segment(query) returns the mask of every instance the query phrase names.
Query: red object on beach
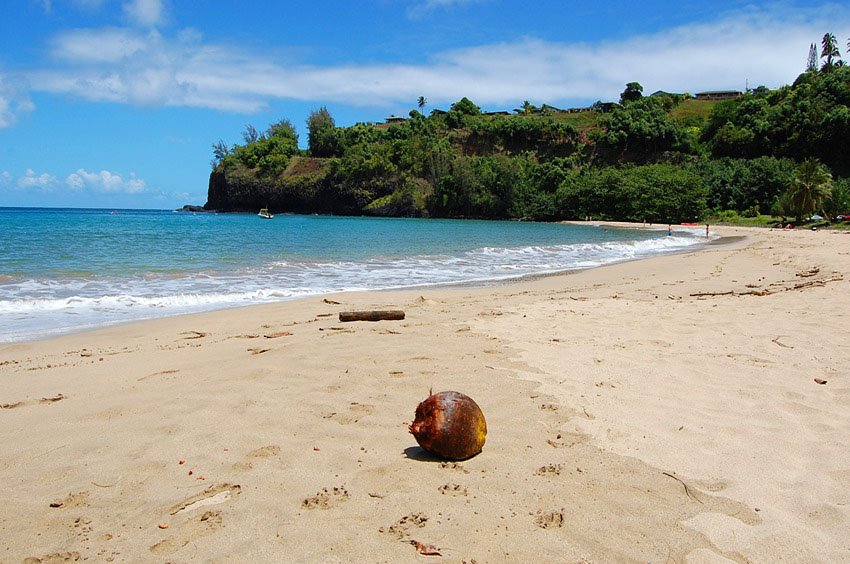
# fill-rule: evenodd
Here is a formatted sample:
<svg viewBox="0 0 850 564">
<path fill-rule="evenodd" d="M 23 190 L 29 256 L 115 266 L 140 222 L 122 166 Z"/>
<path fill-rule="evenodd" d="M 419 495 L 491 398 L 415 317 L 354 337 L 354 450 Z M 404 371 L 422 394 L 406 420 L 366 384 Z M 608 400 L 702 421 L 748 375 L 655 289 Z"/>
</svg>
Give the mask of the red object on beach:
<svg viewBox="0 0 850 564">
<path fill-rule="evenodd" d="M 416 409 L 414 422 L 408 428 L 422 448 L 435 456 L 449 460 L 462 460 L 467 459 L 481 452 L 486 439 L 487 430 L 486 421 L 480 407 L 469 396 L 455 391 L 446 391 L 432 395 L 418 405 Z"/>
</svg>

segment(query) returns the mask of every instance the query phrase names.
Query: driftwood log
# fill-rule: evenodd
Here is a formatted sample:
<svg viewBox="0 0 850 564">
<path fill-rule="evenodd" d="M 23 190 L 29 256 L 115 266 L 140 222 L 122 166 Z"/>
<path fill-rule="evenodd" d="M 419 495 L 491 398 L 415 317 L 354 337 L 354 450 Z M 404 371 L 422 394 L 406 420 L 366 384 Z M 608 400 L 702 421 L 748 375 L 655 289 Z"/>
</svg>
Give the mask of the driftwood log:
<svg viewBox="0 0 850 564">
<path fill-rule="evenodd" d="M 366 311 L 355 311 L 339 312 L 339 322 L 364 321 L 398 320 L 402 320 L 406 317 L 403 310 L 368 310 Z"/>
</svg>

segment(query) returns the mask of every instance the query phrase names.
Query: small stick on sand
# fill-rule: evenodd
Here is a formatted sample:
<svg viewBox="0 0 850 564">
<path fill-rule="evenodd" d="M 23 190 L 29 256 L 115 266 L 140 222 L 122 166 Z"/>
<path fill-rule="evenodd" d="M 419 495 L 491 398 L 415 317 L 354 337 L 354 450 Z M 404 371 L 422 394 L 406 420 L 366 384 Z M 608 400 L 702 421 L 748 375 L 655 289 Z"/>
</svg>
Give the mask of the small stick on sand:
<svg viewBox="0 0 850 564">
<path fill-rule="evenodd" d="M 703 505 L 703 502 L 696 497 L 691 493 L 690 489 L 686 483 L 676 476 L 670 473 L 666 472 L 662 472 L 663 475 L 670 477 L 676 480 L 682 484 L 684 488 L 686 495 L 691 499 Z"/>
<path fill-rule="evenodd" d="M 339 322 L 363 321 L 402 320 L 406 317 L 404 311 L 398 310 L 368 310 L 366 311 L 355 311 L 339 312 Z"/>
<path fill-rule="evenodd" d="M 787 345 L 781 342 L 780 341 L 780 340 L 783 336 L 780 335 L 773 339 L 771 341 L 781 347 L 786 348 L 792 349 L 795 347 Z"/>
</svg>

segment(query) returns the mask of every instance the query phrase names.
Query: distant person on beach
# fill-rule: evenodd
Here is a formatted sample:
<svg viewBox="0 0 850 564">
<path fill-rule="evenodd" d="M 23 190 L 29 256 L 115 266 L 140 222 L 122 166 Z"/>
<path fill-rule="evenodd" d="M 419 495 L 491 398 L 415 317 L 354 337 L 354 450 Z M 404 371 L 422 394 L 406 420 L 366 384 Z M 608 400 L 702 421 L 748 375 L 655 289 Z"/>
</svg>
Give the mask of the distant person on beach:
<svg viewBox="0 0 850 564">
<path fill-rule="evenodd" d="M 668 224 L 668 230 L 667 235 L 670 236 L 672 235 L 672 225 L 670 224 Z"/>
</svg>

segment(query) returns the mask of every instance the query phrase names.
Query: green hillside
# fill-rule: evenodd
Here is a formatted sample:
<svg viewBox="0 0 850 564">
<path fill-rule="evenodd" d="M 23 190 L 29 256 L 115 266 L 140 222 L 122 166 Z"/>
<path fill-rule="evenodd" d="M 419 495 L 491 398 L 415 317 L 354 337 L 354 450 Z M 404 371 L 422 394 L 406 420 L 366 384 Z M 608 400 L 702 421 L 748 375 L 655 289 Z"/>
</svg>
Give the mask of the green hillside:
<svg viewBox="0 0 850 564">
<path fill-rule="evenodd" d="M 337 127 L 326 108 L 315 110 L 308 120 L 309 150 L 299 150 L 296 129 L 284 119 L 261 134 L 250 128 L 244 146 L 217 145 L 206 208 L 228 211 L 253 211 L 262 206 L 280 212 L 449 217 L 506 218 L 544 220 L 586 218 L 665 222 L 693 221 L 728 210 L 751 216 L 773 212 L 798 217 L 816 211 L 845 213 L 850 207 L 848 193 L 850 118 L 850 68 L 837 66 L 803 73 L 793 84 L 771 92 L 763 88 L 723 102 L 688 99 L 675 95 L 641 97 L 638 83 L 629 83 L 620 104 L 595 104 L 593 110 L 568 112 L 530 106 L 513 115 L 483 114 L 475 103 L 463 97 L 446 111 L 432 111 L 428 117 L 416 110 L 392 123 Z M 821 180 L 814 205 L 791 189 L 800 185 L 801 165 Z"/>
</svg>

